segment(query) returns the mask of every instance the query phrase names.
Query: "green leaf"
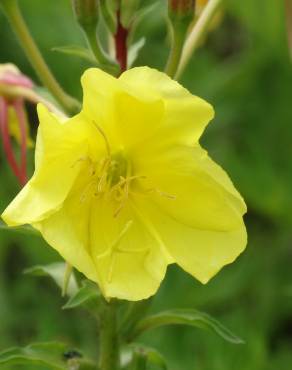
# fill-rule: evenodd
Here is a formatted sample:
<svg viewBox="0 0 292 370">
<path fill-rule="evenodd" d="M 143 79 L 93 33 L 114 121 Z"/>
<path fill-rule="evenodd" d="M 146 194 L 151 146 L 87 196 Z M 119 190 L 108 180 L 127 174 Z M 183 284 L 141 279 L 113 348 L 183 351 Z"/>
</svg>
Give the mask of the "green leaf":
<svg viewBox="0 0 292 370">
<path fill-rule="evenodd" d="M 66 268 L 66 263 L 62 262 L 58 262 L 48 265 L 38 265 L 31 268 L 25 270 L 24 273 L 29 274 L 35 276 L 47 276 L 51 277 L 60 288 L 62 291 L 63 287 L 63 286 Z M 73 273 L 72 273 L 69 279 L 67 291 L 68 296 L 73 296 L 78 290 L 78 286 L 75 278 Z"/>
<path fill-rule="evenodd" d="M 0 353 L 0 365 L 28 364 L 31 365 L 43 365 L 48 366 L 53 369 L 66 369 L 66 364 L 63 358 L 63 354 L 67 349 L 66 345 L 60 343 L 52 342 L 50 343 L 32 344 L 22 348 L 20 347 L 14 347 L 10 349 L 4 351 Z"/>
<path fill-rule="evenodd" d="M 69 370 L 73 369 L 86 370 L 97 370 L 96 365 L 91 361 L 84 358 L 80 353 L 75 350 L 70 349 L 67 344 L 56 342 L 47 342 L 43 343 L 37 343 L 31 344 L 25 347 L 13 347 L 0 353 L 0 365 L 16 365 L 45 366 L 55 370 Z"/>
<path fill-rule="evenodd" d="M 92 64 L 97 64 L 96 60 L 94 56 L 89 49 L 76 45 L 69 45 L 67 46 L 61 46 L 52 48 L 52 51 L 56 51 L 65 54 L 81 58 Z"/>
<path fill-rule="evenodd" d="M 87 280 L 86 280 L 82 282 L 82 287 L 77 291 L 75 293 L 63 307 L 63 309 L 70 309 L 82 306 L 86 307 L 86 308 L 99 305 L 99 299 L 101 296 L 100 292 L 96 284 L 93 283 Z"/>
<path fill-rule="evenodd" d="M 39 236 L 41 235 L 39 231 L 28 225 L 27 225 L 12 227 L 7 226 L 6 224 L 1 221 L 0 222 L 0 230 L 2 230 L 10 232 L 15 232 L 27 235 L 34 235 Z"/>
<path fill-rule="evenodd" d="M 63 354 L 67 349 L 66 345 L 59 343 L 51 342 L 53 343 L 40 343 L 32 344 L 22 348 L 20 347 L 14 347 L 0 353 L 0 365 L 28 364 L 33 365 L 42 365 L 49 366 L 53 369 L 66 369 L 66 363 L 63 358 Z"/>
<path fill-rule="evenodd" d="M 162 355 L 155 349 L 136 343 L 134 343 L 130 345 L 130 348 L 132 348 L 134 356 L 133 357 L 134 364 L 134 368 L 140 369 L 140 367 L 136 366 L 135 368 L 135 362 L 139 364 L 139 362 L 143 364 L 144 360 L 146 365 L 145 369 L 147 368 L 147 364 L 151 364 L 156 366 L 159 369 L 163 370 L 167 370 L 167 366 L 166 361 Z"/>
<path fill-rule="evenodd" d="M 245 342 L 235 335 L 228 329 L 215 319 L 209 315 L 198 311 L 193 309 L 173 309 L 149 316 L 145 318 L 140 320 L 136 325 L 133 330 L 126 339 L 131 342 L 135 338 L 140 335 L 147 330 L 167 325 L 184 325 L 191 326 L 203 329 L 208 329 L 214 332 L 227 341 L 234 344 L 241 344 Z"/>
<path fill-rule="evenodd" d="M 138 41 L 131 45 L 128 55 L 128 67 L 130 68 L 134 63 L 138 56 L 140 51 L 143 47 L 144 46 L 146 41 L 145 37 L 141 38 Z"/>
</svg>

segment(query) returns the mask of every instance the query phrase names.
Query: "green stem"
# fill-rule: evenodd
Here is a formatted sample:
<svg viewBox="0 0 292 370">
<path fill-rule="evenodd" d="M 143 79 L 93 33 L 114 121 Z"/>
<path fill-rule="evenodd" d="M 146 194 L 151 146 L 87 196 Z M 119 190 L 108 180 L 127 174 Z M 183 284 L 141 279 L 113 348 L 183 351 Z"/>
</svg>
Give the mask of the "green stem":
<svg viewBox="0 0 292 370">
<path fill-rule="evenodd" d="M 100 357 L 99 366 L 100 370 L 119 370 L 119 340 L 117 332 L 117 308 L 115 302 L 104 302 L 104 304 L 100 316 Z"/>
<path fill-rule="evenodd" d="M 28 59 L 38 75 L 40 80 L 48 89 L 67 113 L 76 113 L 80 108 L 79 102 L 66 93 L 59 84 L 51 72 L 48 66 L 42 56 L 32 36 L 29 31 L 21 13 L 17 0 L 2 0 L 1 3 L 15 33 Z"/>
<path fill-rule="evenodd" d="M 199 19 L 195 24 L 188 37 L 183 48 L 182 55 L 176 75 L 175 74 L 176 79 L 179 79 L 193 54 L 195 50 L 198 46 L 200 42 L 202 37 L 207 30 L 210 23 L 223 1 L 224 0 L 209 0 Z"/>
<path fill-rule="evenodd" d="M 129 339 L 133 330 L 137 323 L 146 313 L 149 309 L 150 306 L 152 302 L 152 298 L 148 298 L 150 299 L 142 300 L 137 302 L 133 302 L 129 303 L 128 309 L 119 328 L 120 334 L 123 340 L 128 341 L 128 337 Z"/>
<path fill-rule="evenodd" d="M 187 28 L 182 25 L 178 25 L 177 27 L 171 23 L 170 28 L 171 26 L 172 36 L 172 42 L 171 49 L 165 70 L 165 74 L 166 73 L 172 78 L 174 77 L 177 71 L 181 57 L 182 52 L 186 34 Z"/>
<path fill-rule="evenodd" d="M 97 61 L 100 65 L 101 68 L 113 74 L 118 74 L 119 70 L 117 63 L 116 63 L 107 56 L 103 50 L 97 37 L 95 28 L 94 28 L 90 25 L 87 27 L 83 27 L 84 32 L 86 36 L 87 41 Z"/>
</svg>

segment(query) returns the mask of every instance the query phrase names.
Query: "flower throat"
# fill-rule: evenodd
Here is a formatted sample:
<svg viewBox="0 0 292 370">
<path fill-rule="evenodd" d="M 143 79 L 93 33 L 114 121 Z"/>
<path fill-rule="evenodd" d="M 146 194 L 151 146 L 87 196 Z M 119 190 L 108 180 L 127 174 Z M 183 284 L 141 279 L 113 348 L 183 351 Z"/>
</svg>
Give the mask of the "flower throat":
<svg viewBox="0 0 292 370">
<path fill-rule="evenodd" d="M 125 206 L 130 194 L 130 186 L 134 180 L 145 179 L 146 177 L 142 175 L 132 175 L 132 167 L 130 162 L 125 156 L 123 151 L 119 151 L 113 154 L 111 152 L 109 142 L 103 130 L 93 121 L 94 125 L 103 139 L 106 147 L 106 156 L 101 159 L 96 165 L 92 165 L 91 174 L 92 178 L 85 188 L 80 200 L 84 200 L 89 191 L 96 197 L 100 197 L 104 196 L 106 200 L 114 200 L 117 206 L 114 212 L 114 217 L 117 217 Z M 176 199 L 176 197 L 170 194 L 166 193 L 155 187 L 149 189 L 139 190 L 138 192 L 145 195 L 155 193 L 168 199 Z"/>
<path fill-rule="evenodd" d="M 107 199 L 115 200 L 117 204 L 117 207 L 114 213 L 115 218 L 120 213 L 129 197 L 130 185 L 132 181 L 139 178 L 143 178 L 143 176 L 131 176 L 131 166 L 129 161 L 124 155 L 123 151 L 119 151 L 113 154 L 112 155 L 110 145 L 105 133 L 94 121 L 93 123 L 104 140 L 107 155 L 99 161 L 97 168 L 93 169 L 92 176 L 95 178 L 89 183 L 94 185 L 95 190 L 93 195 L 100 196 L 104 195 Z"/>
</svg>

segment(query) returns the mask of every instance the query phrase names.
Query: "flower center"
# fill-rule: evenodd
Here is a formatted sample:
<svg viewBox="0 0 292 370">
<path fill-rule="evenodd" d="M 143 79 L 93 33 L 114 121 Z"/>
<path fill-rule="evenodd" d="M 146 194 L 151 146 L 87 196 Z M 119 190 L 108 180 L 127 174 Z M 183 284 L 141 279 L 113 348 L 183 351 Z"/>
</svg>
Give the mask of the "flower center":
<svg viewBox="0 0 292 370">
<path fill-rule="evenodd" d="M 94 122 L 93 122 L 99 133 L 103 138 L 107 155 L 98 162 L 94 163 L 88 158 L 81 159 L 89 160 L 90 164 L 90 180 L 87 184 L 81 196 L 81 201 L 87 198 L 88 191 L 96 197 L 104 197 L 108 200 L 113 200 L 116 204 L 116 208 L 114 212 L 114 217 L 117 217 L 126 204 L 130 194 L 130 188 L 133 181 L 147 178 L 141 175 L 137 176 L 132 174 L 132 168 L 131 163 L 125 155 L 125 153 L 121 150 L 112 154 L 108 140 L 103 130 Z M 138 192 L 145 194 L 155 193 L 163 197 L 170 199 L 175 199 L 175 196 L 166 193 L 154 187 L 149 189 L 139 190 Z"/>
<path fill-rule="evenodd" d="M 122 151 L 120 151 L 111 156 L 110 162 L 107 175 L 107 180 L 111 188 L 112 187 L 116 185 L 120 182 L 121 178 L 125 178 L 130 175 L 130 165 L 126 158 L 125 157 Z"/>
<path fill-rule="evenodd" d="M 131 176 L 131 166 L 129 161 L 122 150 L 112 153 L 110 145 L 105 133 L 94 121 L 93 123 L 98 132 L 102 137 L 104 141 L 106 152 L 106 156 L 101 159 L 96 163 L 93 163 L 90 158 L 83 158 L 90 161 L 90 179 L 81 195 L 81 201 L 85 200 L 89 192 L 96 197 L 104 197 L 108 200 L 114 200 L 117 206 L 114 215 L 116 217 L 124 207 L 126 202 L 129 197 L 130 187 L 131 182 L 135 179 L 141 178 L 143 176 Z"/>
</svg>

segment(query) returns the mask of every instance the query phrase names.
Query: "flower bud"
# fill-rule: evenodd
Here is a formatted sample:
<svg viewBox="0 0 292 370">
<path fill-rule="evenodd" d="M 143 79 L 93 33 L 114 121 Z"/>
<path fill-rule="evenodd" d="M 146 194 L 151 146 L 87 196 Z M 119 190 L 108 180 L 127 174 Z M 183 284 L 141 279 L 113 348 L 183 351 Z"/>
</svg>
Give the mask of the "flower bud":
<svg viewBox="0 0 292 370">
<path fill-rule="evenodd" d="M 72 0 L 72 5 L 77 21 L 83 29 L 84 28 L 91 27 L 95 27 L 97 26 L 99 14 L 98 13 L 98 0 Z"/>
<path fill-rule="evenodd" d="M 122 25 L 126 28 L 130 28 L 130 26 L 134 18 L 136 13 L 139 9 L 140 4 L 140 0 L 121 0 L 121 21 Z"/>
<path fill-rule="evenodd" d="M 292 61 L 292 4 L 290 0 L 286 0 L 285 7 L 286 5 L 286 20 L 287 34 L 288 46 L 291 59 Z"/>
<path fill-rule="evenodd" d="M 183 19 L 187 18 L 188 19 L 192 19 L 194 15 L 195 9 L 195 0 L 168 0 L 169 16 L 173 19 Z"/>
<path fill-rule="evenodd" d="M 27 92 L 31 91 L 34 85 L 32 81 L 26 76 L 20 72 L 18 68 L 15 65 L 8 63 L 4 64 L 0 64 L 0 95 L 5 97 L 9 99 L 21 98 L 25 97 Z"/>
<path fill-rule="evenodd" d="M 8 164 L 19 181 L 23 186 L 26 182 L 27 176 L 26 174 L 27 150 L 33 146 L 33 141 L 29 134 L 29 128 L 26 111 L 25 102 L 28 101 L 31 103 L 36 104 L 40 102 L 57 115 L 63 117 L 63 115 L 58 108 L 45 98 L 33 90 L 35 86 L 31 79 L 25 75 L 14 65 L 10 63 L 0 64 L 0 141 L 2 141 L 3 150 Z M 14 151 L 14 146 L 11 139 L 14 139 L 20 148 L 20 153 L 19 160 L 16 158 L 18 157 Z"/>
<path fill-rule="evenodd" d="M 26 174 L 27 152 L 28 147 L 32 145 L 32 141 L 29 136 L 29 128 L 26 115 L 24 101 L 26 95 L 31 93 L 33 88 L 33 83 L 28 77 L 21 73 L 15 65 L 8 63 L 4 64 L 0 64 L 0 136 L 2 140 L 3 148 L 7 162 L 18 179 L 21 185 L 25 185 L 27 177 Z M 12 137 L 16 140 L 20 147 L 20 160 L 18 161 L 14 152 L 11 137 Z"/>
</svg>

